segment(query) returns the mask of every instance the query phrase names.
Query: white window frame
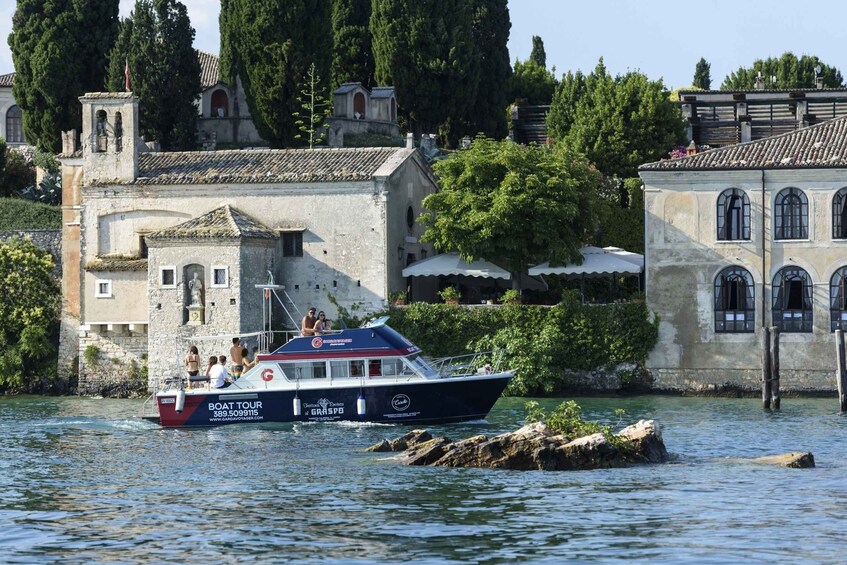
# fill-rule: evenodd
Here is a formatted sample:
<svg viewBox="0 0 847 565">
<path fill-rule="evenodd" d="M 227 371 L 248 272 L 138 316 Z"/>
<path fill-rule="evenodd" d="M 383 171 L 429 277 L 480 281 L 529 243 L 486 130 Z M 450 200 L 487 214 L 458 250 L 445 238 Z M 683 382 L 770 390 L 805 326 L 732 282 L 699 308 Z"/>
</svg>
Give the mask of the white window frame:
<svg viewBox="0 0 847 565">
<path fill-rule="evenodd" d="M 175 265 L 168 265 L 166 266 L 160 266 L 159 271 L 159 286 L 163 288 L 177 288 L 177 269 Z M 164 284 L 164 272 L 169 270 L 173 272 L 173 284 Z"/>
<path fill-rule="evenodd" d="M 229 267 L 224 265 L 212 265 L 211 268 L 211 282 L 209 286 L 213 288 L 229 288 Z M 216 284 L 215 279 L 215 275 L 217 270 L 223 270 L 225 277 L 225 284 Z"/>
<path fill-rule="evenodd" d="M 112 289 L 112 280 L 106 279 L 95 279 L 95 298 L 113 298 Z M 104 292 L 100 291 L 102 285 L 106 285 L 107 290 Z"/>
</svg>

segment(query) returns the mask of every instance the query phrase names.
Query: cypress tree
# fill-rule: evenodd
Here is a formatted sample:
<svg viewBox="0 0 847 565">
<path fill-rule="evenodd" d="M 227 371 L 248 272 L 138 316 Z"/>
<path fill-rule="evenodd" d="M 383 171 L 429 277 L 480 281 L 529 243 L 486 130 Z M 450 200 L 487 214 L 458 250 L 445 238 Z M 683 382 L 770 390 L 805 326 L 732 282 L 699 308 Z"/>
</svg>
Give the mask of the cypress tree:
<svg viewBox="0 0 847 565">
<path fill-rule="evenodd" d="M 175 0 L 137 0 L 131 16 L 122 22 L 119 37 L 112 52 L 107 85 L 110 90 L 122 92 L 125 88 L 125 68 L 128 62 L 130 77 L 130 90 L 139 97 L 140 131 L 146 138 L 158 140 L 164 150 L 181 150 L 194 149 L 197 111 L 195 102 L 201 91 L 199 60 L 192 45 L 195 32 L 191 26 L 185 5 Z"/>
<path fill-rule="evenodd" d="M 16 72 L 13 94 L 17 103 L 23 111 L 23 129 L 28 142 L 45 151 L 56 152 L 61 151 L 61 132 L 73 129 L 81 130 L 82 120 L 78 97 L 86 92 L 102 90 L 109 52 L 117 34 L 119 0 L 18 0 L 11 33 L 8 39 Z"/>
<path fill-rule="evenodd" d="M 692 86 L 705 90 L 711 90 L 710 64 L 703 58 L 701 58 L 696 65 Z"/>
<path fill-rule="evenodd" d="M 479 80 L 480 60 L 474 40 L 472 19 L 474 4 L 473 0 L 373 0 L 371 22 L 374 58 L 376 65 L 375 78 L 379 84 L 393 84 L 401 109 L 409 121 L 410 129 L 417 134 L 437 132 L 452 145 L 456 142 L 460 132 L 449 120 L 463 117 L 476 99 Z"/>
<path fill-rule="evenodd" d="M 253 0 L 227 0 L 223 5 L 220 20 L 221 43 L 224 48 L 220 71 L 227 81 L 234 82 L 236 75 L 241 79 L 252 118 L 260 135 L 274 147 L 293 146 L 298 132 L 293 115 L 299 108 L 297 100 L 301 80 L 314 62 L 318 76 L 329 77 L 332 54 L 331 13 L 332 4 L 323 0 L 288 0 L 284 2 L 257 2 Z"/>
<path fill-rule="evenodd" d="M 542 68 L 546 68 L 546 54 L 542 38 L 539 36 L 532 36 L 532 48 L 529 60 L 530 61 Z"/>
<path fill-rule="evenodd" d="M 374 64 L 369 23 L 371 12 L 371 0 L 333 0 L 332 11 L 332 25 L 334 41 L 332 65 L 332 89 L 336 88 L 346 82 L 360 82 L 367 88 L 374 86 Z"/>
<path fill-rule="evenodd" d="M 505 110 L 508 103 L 511 90 L 512 72 L 507 45 L 511 26 L 507 0 L 476 0 L 473 18 L 473 31 L 474 43 L 477 47 L 480 59 L 479 81 L 476 100 L 469 109 L 468 124 L 463 133 L 474 135 L 481 133 L 495 139 L 502 139 L 509 133 Z"/>
</svg>

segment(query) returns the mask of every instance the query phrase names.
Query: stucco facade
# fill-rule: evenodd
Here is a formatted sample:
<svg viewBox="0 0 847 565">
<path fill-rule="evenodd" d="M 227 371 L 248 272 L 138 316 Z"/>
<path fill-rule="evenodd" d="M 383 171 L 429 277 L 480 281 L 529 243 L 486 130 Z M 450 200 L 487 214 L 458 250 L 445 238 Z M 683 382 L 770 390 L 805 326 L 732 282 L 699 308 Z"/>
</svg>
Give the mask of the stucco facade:
<svg viewBox="0 0 847 565">
<path fill-rule="evenodd" d="M 826 391 L 835 389 L 835 343 L 833 329 L 847 309 L 840 287 L 847 264 L 847 234 L 838 231 L 847 193 L 847 165 L 821 149 L 841 155 L 844 119 L 803 131 L 643 167 L 640 172 L 645 192 L 645 273 L 648 308 L 660 319 L 659 341 L 647 363 L 658 388 L 678 390 L 718 390 L 727 385 L 749 390 L 760 389 L 763 326 L 780 326 L 781 387 L 785 390 Z M 738 233 L 728 233 L 727 226 L 738 221 Z M 798 198 L 796 210 L 786 204 L 788 198 Z M 796 222 L 797 233 L 791 233 L 791 222 Z M 732 205 L 727 196 L 738 197 Z"/>
<path fill-rule="evenodd" d="M 344 308 L 367 312 L 383 308 L 389 292 L 407 289 L 401 268 L 422 256 L 422 227 L 417 224 L 423 198 L 437 189 L 428 165 L 415 149 L 392 148 L 145 153 L 143 143 L 132 150 L 97 152 L 97 139 L 84 129 L 82 158 L 70 151 L 63 161 L 64 178 L 76 181 L 76 189 L 67 188 L 70 203 L 75 189 L 80 203 L 66 208 L 78 214 L 79 290 L 75 297 L 73 284 L 65 284 L 68 305 L 79 304 L 81 381 L 93 386 L 83 353 L 93 334 L 101 345 L 111 337 L 146 336 L 150 381 L 181 370 L 179 362 L 192 337 L 222 336 L 221 343 L 203 341 L 201 354 L 225 354 L 229 337 L 262 330 L 261 292 L 254 285 L 267 282 L 269 274 L 286 288 L 285 305 L 290 312 L 303 312 L 310 304 L 326 311 L 332 319 L 337 314 L 327 296 L 331 293 Z M 89 94 L 82 98 L 84 116 L 92 116 L 137 104 L 130 95 Z M 200 325 L 187 324 L 188 279 L 195 270 L 203 279 L 205 317 Z M 273 320 L 292 326 L 280 305 Z M 212 285 L 215 276 L 221 278 L 226 271 L 226 284 Z M 73 258 L 73 250 L 65 249 L 64 258 Z M 138 116 L 124 108 L 121 116 Z"/>
</svg>

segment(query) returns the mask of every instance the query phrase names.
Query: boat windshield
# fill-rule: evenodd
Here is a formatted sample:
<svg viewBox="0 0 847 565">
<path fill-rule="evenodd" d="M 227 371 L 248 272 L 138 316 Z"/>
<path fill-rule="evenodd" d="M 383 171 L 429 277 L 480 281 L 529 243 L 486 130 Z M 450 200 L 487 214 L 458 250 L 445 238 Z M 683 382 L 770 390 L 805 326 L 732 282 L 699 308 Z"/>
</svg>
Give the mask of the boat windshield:
<svg viewBox="0 0 847 565">
<path fill-rule="evenodd" d="M 425 376 L 431 376 L 437 373 L 425 360 L 421 354 L 415 354 L 403 359 L 405 361 L 402 375 L 412 375 L 417 374 Z"/>
</svg>

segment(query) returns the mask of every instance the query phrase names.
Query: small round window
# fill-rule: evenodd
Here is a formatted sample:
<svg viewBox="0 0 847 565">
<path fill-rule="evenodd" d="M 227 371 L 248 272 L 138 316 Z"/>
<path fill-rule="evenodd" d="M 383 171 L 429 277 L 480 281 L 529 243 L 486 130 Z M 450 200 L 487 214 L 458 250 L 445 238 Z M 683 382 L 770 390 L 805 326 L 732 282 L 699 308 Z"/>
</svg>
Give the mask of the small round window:
<svg viewBox="0 0 847 565">
<path fill-rule="evenodd" d="M 415 220 L 414 212 L 412 206 L 409 206 L 407 210 L 407 214 L 406 219 L 409 230 L 413 227 Z"/>
</svg>

